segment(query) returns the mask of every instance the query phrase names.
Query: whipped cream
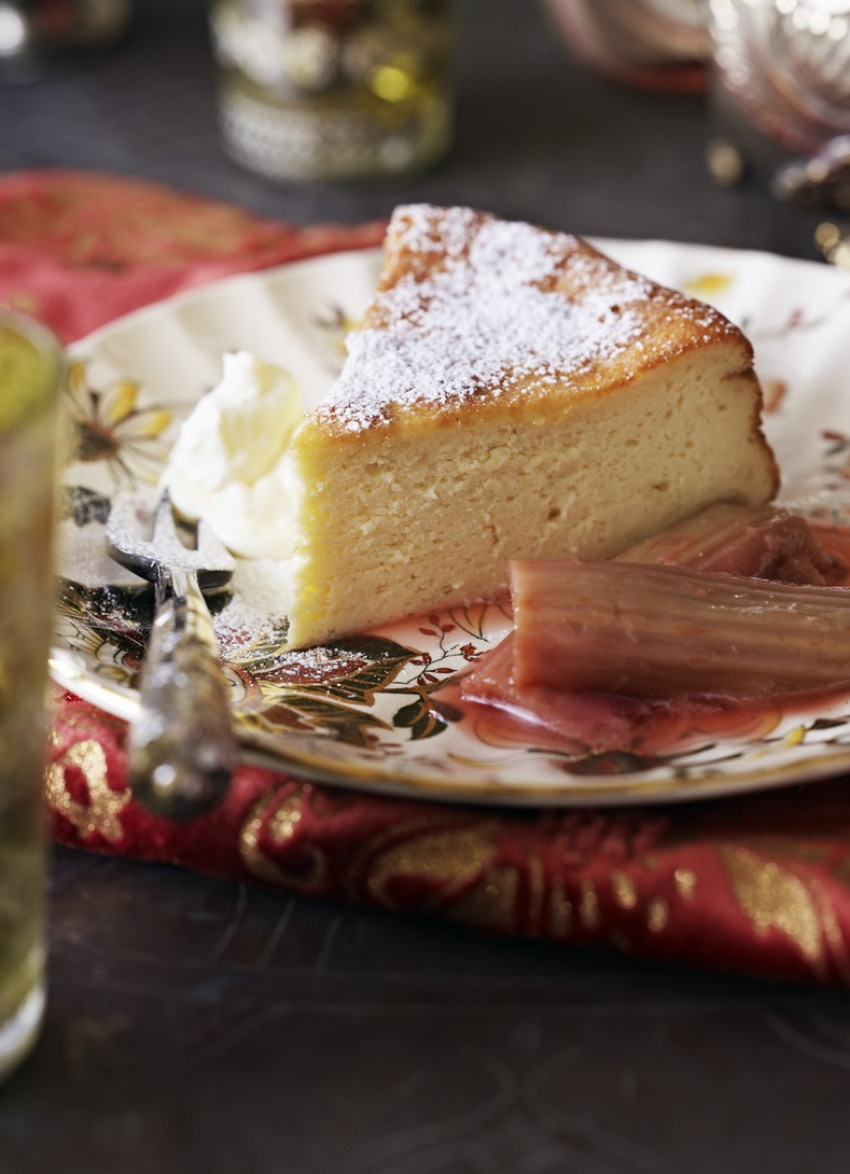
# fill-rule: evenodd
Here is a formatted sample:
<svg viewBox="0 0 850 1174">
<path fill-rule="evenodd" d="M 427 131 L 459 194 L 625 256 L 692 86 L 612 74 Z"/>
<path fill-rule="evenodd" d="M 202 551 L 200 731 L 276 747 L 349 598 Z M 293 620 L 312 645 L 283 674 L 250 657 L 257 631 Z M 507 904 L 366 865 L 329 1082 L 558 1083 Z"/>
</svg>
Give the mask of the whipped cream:
<svg viewBox="0 0 850 1174">
<path fill-rule="evenodd" d="M 223 377 L 217 386 L 202 398 L 181 427 L 162 478 L 178 511 L 194 522 L 203 517 L 223 543 L 236 555 L 252 558 L 286 558 L 291 552 L 290 491 L 285 470 L 287 447 L 304 418 L 300 389 L 290 373 L 243 351 L 223 355 Z"/>
</svg>

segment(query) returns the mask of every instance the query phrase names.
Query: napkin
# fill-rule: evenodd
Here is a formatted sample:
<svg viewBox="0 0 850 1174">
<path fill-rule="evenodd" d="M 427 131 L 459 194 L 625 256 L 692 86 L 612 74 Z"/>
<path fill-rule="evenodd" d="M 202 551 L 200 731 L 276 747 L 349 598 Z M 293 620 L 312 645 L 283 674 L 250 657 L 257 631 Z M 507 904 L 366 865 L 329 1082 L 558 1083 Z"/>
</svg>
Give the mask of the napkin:
<svg viewBox="0 0 850 1174">
<path fill-rule="evenodd" d="M 484 931 L 594 946 L 666 961 L 821 985 L 850 985 L 850 787 L 844 778 L 755 795 L 677 805 L 574 810 L 482 808 L 372 795 L 310 783 L 279 772 L 247 766 L 240 768 L 222 805 L 186 825 L 154 818 L 133 800 L 126 786 L 125 724 L 55 687 L 44 789 L 56 842 L 141 861 L 169 862 L 220 877 L 254 881 L 293 892 L 402 913 L 440 917 Z M 239 209 L 146 183 L 73 172 L 36 172 L 0 179 L 0 302 L 37 314 L 67 342 L 136 307 L 223 276 L 325 252 L 375 245 L 384 226 L 298 228 L 258 219 Z"/>
</svg>

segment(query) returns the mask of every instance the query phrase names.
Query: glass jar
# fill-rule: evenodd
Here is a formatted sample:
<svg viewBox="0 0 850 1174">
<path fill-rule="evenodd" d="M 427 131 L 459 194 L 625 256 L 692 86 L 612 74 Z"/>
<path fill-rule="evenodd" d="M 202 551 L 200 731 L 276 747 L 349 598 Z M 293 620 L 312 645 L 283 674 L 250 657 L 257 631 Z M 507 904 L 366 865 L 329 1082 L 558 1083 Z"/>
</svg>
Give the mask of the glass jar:
<svg viewBox="0 0 850 1174">
<path fill-rule="evenodd" d="M 213 47 L 220 69 L 219 110 L 225 149 L 241 164 L 277 180 L 328 180 L 397 175 L 422 169 L 437 161 L 449 147 L 453 100 L 451 69 L 453 0 L 214 0 L 211 12 Z"/>
</svg>

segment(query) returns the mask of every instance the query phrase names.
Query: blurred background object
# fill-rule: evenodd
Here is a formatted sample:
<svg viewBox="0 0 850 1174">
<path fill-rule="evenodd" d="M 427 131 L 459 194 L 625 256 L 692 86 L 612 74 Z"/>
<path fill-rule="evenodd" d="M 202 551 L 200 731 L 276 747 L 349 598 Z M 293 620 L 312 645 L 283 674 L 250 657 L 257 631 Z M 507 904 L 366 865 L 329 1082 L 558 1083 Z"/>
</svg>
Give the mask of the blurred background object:
<svg viewBox="0 0 850 1174">
<path fill-rule="evenodd" d="M 421 170 L 438 160 L 450 146 L 452 114 L 452 0 L 214 0 L 211 12 L 213 48 L 221 70 L 219 97 L 222 132 L 227 151 L 239 162 L 257 172 L 278 180 L 330 180 L 403 174 Z"/>
<path fill-rule="evenodd" d="M 548 5 L 569 46 L 578 57 L 625 85 L 656 93 L 700 93 L 706 86 L 711 43 L 708 28 L 708 0 L 547 0 Z"/>
<path fill-rule="evenodd" d="M 716 96 L 780 149 L 801 154 L 811 154 L 833 136 L 850 131 L 850 0 L 710 0 L 710 25 L 714 42 Z"/>
<path fill-rule="evenodd" d="M 24 82 L 33 80 L 41 75 L 47 63 L 58 53 L 104 47 L 114 41 L 127 29 L 131 14 L 131 0 L 0 0 L 0 82 Z"/>
<path fill-rule="evenodd" d="M 749 174 L 767 185 L 777 198 L 803 205 L 850 212 L 850 0 L 710 0 L 710 26 L 713 42 L 712 106 L 717 133 L 709 145 L 707 159 L 710 173 L 717 183 L 732 186 Z M 837 264 L 846 264 L 847 231 L 828 223 L 819 227 L 815 238 L 827 259 Z"/>
<path fill-rule="evenodd" d="M 39 1031 L 45 1004 L 45 902 L 46 836 L 42 792 L 45 764 L 47 662 L 53 603 L 53 557 L 59 396 L 64 374 L 63 357 L 53 335 L 37 323 L 0 309 L 0 1080 L 31 1050 Z"/>
</svg>

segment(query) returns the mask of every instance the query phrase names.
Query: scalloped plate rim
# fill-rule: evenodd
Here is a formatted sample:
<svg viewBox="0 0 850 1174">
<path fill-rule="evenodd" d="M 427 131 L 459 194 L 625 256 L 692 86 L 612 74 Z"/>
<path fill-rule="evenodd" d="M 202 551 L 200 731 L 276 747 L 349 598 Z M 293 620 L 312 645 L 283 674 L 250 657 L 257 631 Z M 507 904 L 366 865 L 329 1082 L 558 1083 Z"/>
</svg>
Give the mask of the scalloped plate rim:
<svg viewBox="0 0 850 1174">
<path fill-rule="evenodd" d="M 356 763 L 346 767 L 278 746 L 270 747 L 261 735 L 244 742 L 244 760 L 273 769 L 292 770 L 305 777 L 346 787 L 413 798 L 479 804 L 567 807 L 684 802 L 738 795 L 833 777 L 850 768 L 850 746 L 841 745 L 824 754 L 822 746 L 813 745 L 804 759 L 738 774 L 727 774 L 709 765 L 703 774 L 682 780 L 656 774 L 651 770 L 616 776 L 569 776 L 563 783 L 477 781 L 462 785 L 435 775 L 407 773 L 400 779 L 387 764 L 373 768 Z M 265 285 L 281 274 L 294 275 L 358 258 L 374 266 L 381 250 L 369 247 L 335 252 L 289 262 L 268 269 L 233 275 L 141 307 L 99 328 L 67 348 L 72 357 L 92 350 L 118 331 L 202 302 L 207 298 L 218 298 L 242 287 Z M 839 276 L 837 271 L 811 261 L 783 257 L 767 252 L 667 241 L 590 238 L 591 242 L 616 255 L 619 249 L 649 256 L 657 249 L 672 250 L 674 255 L 702 264 L 709 258 L 716 266 L 745 266 L 750 259 L 761 259 L 809 275 L 814 272 L 830 281 Z M 138 705 L 134 690 L 109 682 L 86 668 L 83 658 L 61 647 L 51 653 L 50 672 L 56 683 L 122 720 L 130 720 Z"/>
</svg>

